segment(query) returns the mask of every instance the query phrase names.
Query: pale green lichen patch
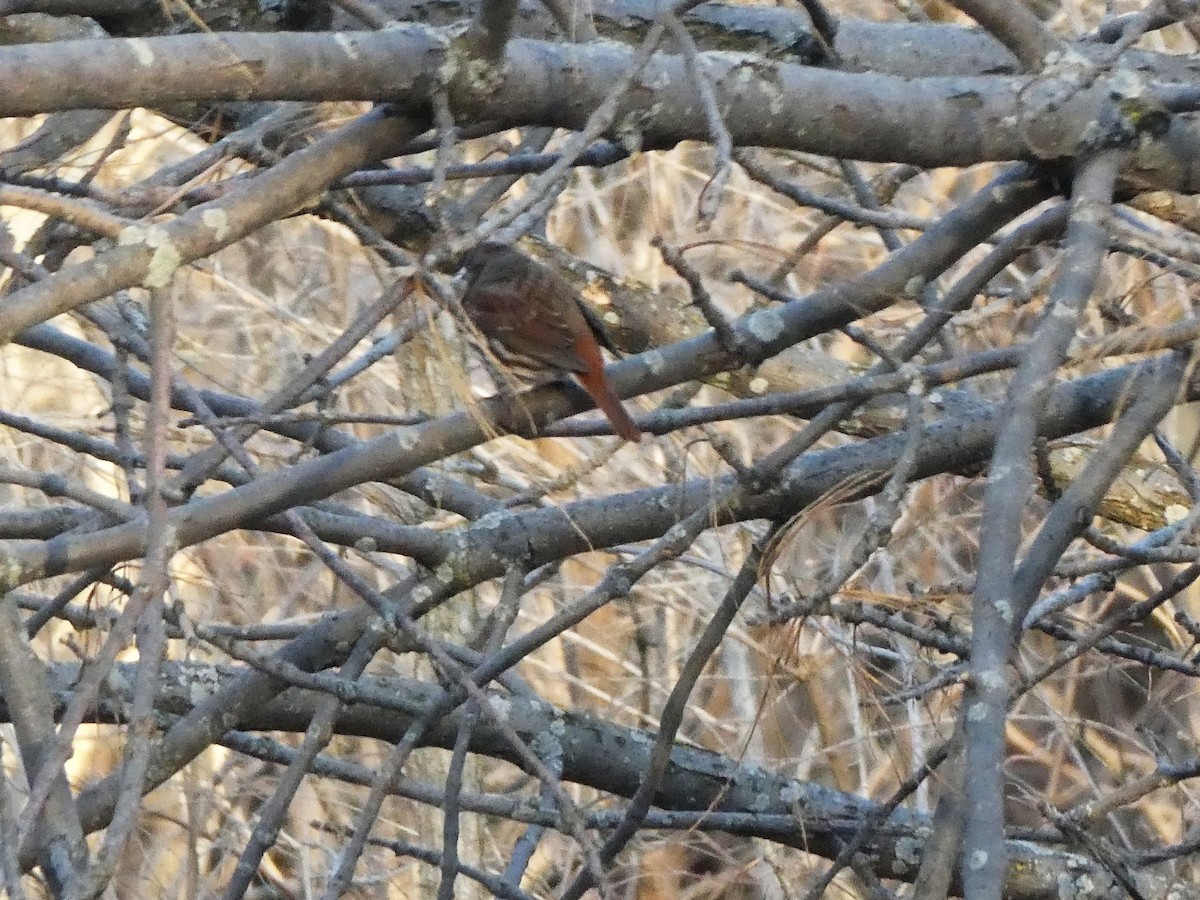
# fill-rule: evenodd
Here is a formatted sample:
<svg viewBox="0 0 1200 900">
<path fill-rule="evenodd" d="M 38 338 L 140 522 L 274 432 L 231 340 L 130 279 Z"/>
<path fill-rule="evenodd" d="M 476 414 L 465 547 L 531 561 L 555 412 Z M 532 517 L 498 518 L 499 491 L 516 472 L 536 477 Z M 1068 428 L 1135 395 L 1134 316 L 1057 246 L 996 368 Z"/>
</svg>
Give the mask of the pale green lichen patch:
<svg viewBox="0 0 1200 900">
<path fill-rule="evenodd" d="M 182 263 L 182 255 L 171 240 L 169 231 L 161 225 L 144 226 L 140 225 L 131 225 L 121 230 L 118 236 L 118 245 L 131 247 L 143 244 L 153 252 L 141 285 L 149 289 L 164 287 Z"/>
<path fill-rule="evenodd" d="M 19 561 L 12 557 L 5 557 L 0 560 L 0 592 L 6 591 L 25 583 L 27 574 L 25 568 Z"/>
<path fill-rule="evenodd" d="M 805 792 L 803 787 L 799 782 L 793 781 L 789 781 L 780 789 L 780 800 L 789 806 L 802 802 L 805 798 Z"/>
<path fill-rule="evenodd" d="M 161 288 L 166 285 L 182 263 L 182 255 L 170 238 L 169 232 L 161 226 L 155 225 L 147 229 L 145 243 L 154 250 L 152 257 L 142 282 L 143 286 L 149 289 Z"/>
<path fill-rule="evenodd" d="M 201 218 L 202 223 L 211 230 L 218 241 L 223 241 L 227 238 L 230 228 L 228 214 L 223 208 L 210 208 L 203 211 Z"/>
<path fill-rule="evenodd" d="M 420 441 L 421 433 L 414 429 L 397 429 L 390 437 L 399 453 L 408 453 L 412 451 L 419 445 Z"/>
<path fill-rule="evenodd" d="M 129 38 L 127 42 L 135 58 L 139 64 L 145 67 L 150 67 L 155 61 L 155 55 L 151 46 L 148 42 L 140 38 Z"/>
<path fill-rule="evenodd" d="M 1012 605 L 1008 601 L 1000 600 L 995 603 L 995 609 L 1002 620 L 1006 623 L 1012 624 L 1014 617 Z"/>
<path fill-rule="evenodd" d="M 782 333 L 784 325 L 783 318 L 776 309 L 763 309 L 750 316 L 747 322 L 747 329 L 754 338 L 765 343 L 769 343 L 778 339 Z"/>
<path fill-rule="evenodd" d="M 353 40 L 351 36 L 343 32 L 339 32 L 334 35 L 335 41 L 339 47 L 343 50 L 348 58 L 352 60 L 357 60 L 359 56 L 359 52 L 357 42 Z"/>
<path fill-rule="evenodd" d="M 498 721 L 505 722 L 509 719 L 512 711 L 512 703 L 506 698 L 495 695 L 491 695 L 488 699 L 489 706 Z"/>
<path fill-rule="evenodd" d="M 987 689 L 996 691 L 1003 689 L 1007 686 L 1007 682 L 1002 676 L 992 672 L 985 672 L 980 677 L 981 682 Z"/>
<path fill-rule="evenodd" d="M 924 842 L 913 837 L 902 837 L 897 840 L 895 850 L 895 862 L 898 867 L 892 870 L 897 874 L 902 874 L 910 868 L 920 864 L 922 850 L 924 846 Z"/>
<path fill-rule="evenodd" d="M 651 374 L 659 374 L 665 369 L 666 363 L 666 358 L 659 350 L 650 350 L 643 356 L 648 370 Z"/>
<path fill-rule="evenodd" d="M 118 234 L 117 241 L 119 246 L 130 246 L 146 242 L 146 227 L 136 224 L 127 226 Z"/>
<path fill-rule="evenodd" d="M 620 144 L 631 154 L 639 153 L 644 143 L 644 123 L 652 118 L 661 111 L 661 105 L 653 102 L 648 108 L 642 111 L 632 110 L 616 122 L 613 129 Z"/>
</svg>

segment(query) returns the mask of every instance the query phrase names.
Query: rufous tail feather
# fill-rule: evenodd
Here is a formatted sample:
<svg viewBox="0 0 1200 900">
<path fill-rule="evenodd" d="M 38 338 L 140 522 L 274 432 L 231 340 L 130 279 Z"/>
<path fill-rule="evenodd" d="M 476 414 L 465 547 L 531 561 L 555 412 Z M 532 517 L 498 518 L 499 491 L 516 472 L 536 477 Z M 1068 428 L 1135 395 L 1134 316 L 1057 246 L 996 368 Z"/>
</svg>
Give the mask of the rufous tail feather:
<svg viewBox="0 0 1200 900">
<path fill-rule="evenodd" d="M 613 391 L 602 370 L 597 372 L 575 373 L 580 383 L 596 403 L 599 409 L 605 414 L 616 433 L 626 441 L 639 442 L 642 435 L 641 430 L 626 411 L 621 400 Z"/>
</svg>

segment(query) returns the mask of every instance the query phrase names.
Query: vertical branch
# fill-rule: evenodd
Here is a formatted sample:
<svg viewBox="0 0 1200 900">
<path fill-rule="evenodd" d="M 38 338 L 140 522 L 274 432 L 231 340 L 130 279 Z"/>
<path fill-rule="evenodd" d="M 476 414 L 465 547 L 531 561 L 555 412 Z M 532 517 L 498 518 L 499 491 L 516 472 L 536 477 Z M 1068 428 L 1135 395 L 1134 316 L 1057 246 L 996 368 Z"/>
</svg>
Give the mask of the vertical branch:
<svg viewBox="0 0 1200 900">
<path fill-rule="evenodd" d="M 972 609 L 971 679 L 963 707 L 967 745 L 968 796 L 962 864 L 966 895 L 984 900 L 999 900 L 1007 869 L 1004 835 L 1004 793 L 1005 723 L 1009 696 L 1008 669 L 1017 633 L 1014 588 L 1015 568 L 1023 515 L 1034 481 L 1032 453 L 1038 417 L 1103 263 L 1108 250 L 1105 223 L 1123 153 L 1107 150 L 1084 163 L 1076 176 L 1062 272 L 1049 298 L 1047 310 L 1012 381 L 993 455 L 985 499 L 976 586 Z"/>
<path fill-rule="evenodd" d="M 63 766 L 64 755 L 57 753 L 54 719 L 54 709 L 45 668 L 28 643 L 15 603 L 11 596 L 0 597 L 0 688 L 9 710 L 24 768 L 31 785 L 41 778 L 46 783 L 45 793 L 37 809 L 30 809 L 33 797 L 28 800 L 21 818 L 29 820 L 23 840 L 19 831 L 10 847 L 27 846 L 34 851 L 54 894 L 58 897 L 85 860 L 86 847 L 83 840 L 83 831 Z"/>
<path fill-rule="evenodd" d="M 333 735 L 336 718 L 343 708 L 341 700 L 335 695 L 322 697 L 305 733 L 304 739 L 269 799 L 259 811 L 259 818 L 222 895 L 225 900 L 237 900 L 245 896 L 258 872 L 263 855 L 274 845 L 295 795 L 318 753 L 327 746 Z M 337 676 L 351 682 L 359 677 L 374 657 L 380 645 L 382 636 L 378 629 L 369 629 L 362 634 Z"/>
<path fill-rule="evenodd" d="M 756 542 L 689 656 L 660 716 L 660 725 L 648 766 L 622 820 L 606 841 L 599 853 L 601 865 L 608 865 L 640 828 L 661 785 L 671 758 L 671 752 L 689 700 L 697 682 L 709 660 L 719 647 L 743 602 L 757 583 L 764 552 L 781 527 L 776 523 Z M 585 867 L 561 895 L 561 900 L 578 900 L 594 883 L 594 873 Z"/>
<path fill-rule="evenodd" d="M 465 36 L 472 53 L 480 57 L 493 66 L 499 64 L 503 57 L 507 43 L 511 37 L 518 6 L 517 0 L 484 0 L 480 4 L 477 14 L 471 23 Z"/>
<path fill-rule="evenodd" d="M 150 539 L 144 571 L 124 613 L 128 621 L 137 621 L 138 666 L 127 741 L 123 756 L 116 810 L 94 863 L 71 888 L 71 897 L 97 897 L 106 889 L 136 823 L 152 748 L 151 738 L 156 730 L 154 702 L 159 686 L 159 674 L 166 646 L 163 598 L 169 583 L 169 564 L 175 548 L 174 530 L 167 521 L 168 507 L 164 497 L 172 373 L 171 357 L 175 328 L 171 297 L 162 289 L 151 292 L 151 394 L 145 441 L 146 473 L 145 503 L 148 509 Z"/>
</svg>

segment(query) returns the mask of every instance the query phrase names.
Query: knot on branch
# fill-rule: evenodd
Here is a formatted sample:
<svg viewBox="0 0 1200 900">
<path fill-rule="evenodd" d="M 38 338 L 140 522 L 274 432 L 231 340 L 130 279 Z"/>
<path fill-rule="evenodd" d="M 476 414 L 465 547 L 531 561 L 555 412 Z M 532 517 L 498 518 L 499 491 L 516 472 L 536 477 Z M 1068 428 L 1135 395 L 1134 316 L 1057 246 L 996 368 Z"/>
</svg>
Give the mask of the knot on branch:
<svg viewBox="0 0 1200 900">
<path fill-rule="evenodd" d="M 1170 122 L 1170 111 L 1148 93 L 1145 78 L 1124 67 L 1109 74 L 1099 73 L 1093 63 L 1069 51 L 1060 55 L 1042 76 L 1029 83 L 1021 92 L 1019 112 L 1023 134 L 1030 152 L 1036 158 L 1046 160 L 1065 159 L 1091 155 L 1101 150 L 1136 147 L 1144 138 L 1160 138 L 1167 132 Z"/>
<path fill-rule="evenodd" d="M 497 46 L 494 42 L 492 34 L 474 22 L 465 32 L 450 43 L 442 70 L 441 81 L 452 101 L 454 110 L 479 111 L 484 101 L 501 87 L 505 77 L 504 54 L 504 41 Z"/>
</svg>

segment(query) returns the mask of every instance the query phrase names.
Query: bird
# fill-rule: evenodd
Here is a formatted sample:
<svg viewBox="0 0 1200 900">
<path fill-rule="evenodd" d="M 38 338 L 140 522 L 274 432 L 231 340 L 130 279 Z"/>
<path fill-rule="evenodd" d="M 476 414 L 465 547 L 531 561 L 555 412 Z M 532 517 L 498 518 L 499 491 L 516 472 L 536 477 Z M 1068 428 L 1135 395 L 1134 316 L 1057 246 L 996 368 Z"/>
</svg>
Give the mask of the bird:
<svg viewBox="0 0 1200 900">
<path fill-rule="evenodd" d="M 466 252 L 459 262 L 467 277 L 462 302 L 463 309 L 495 357 L 523 381 L 537 383 L 572 375 L 605 415 L 616 433 L 626 441 L 639 442 L 642 433 L 613 389 L 606 374 L 600 348 L 607 338 L 587 317 L 583 299 L 560 274 L 508 245 L 485 241 Z"/>
</svg>

